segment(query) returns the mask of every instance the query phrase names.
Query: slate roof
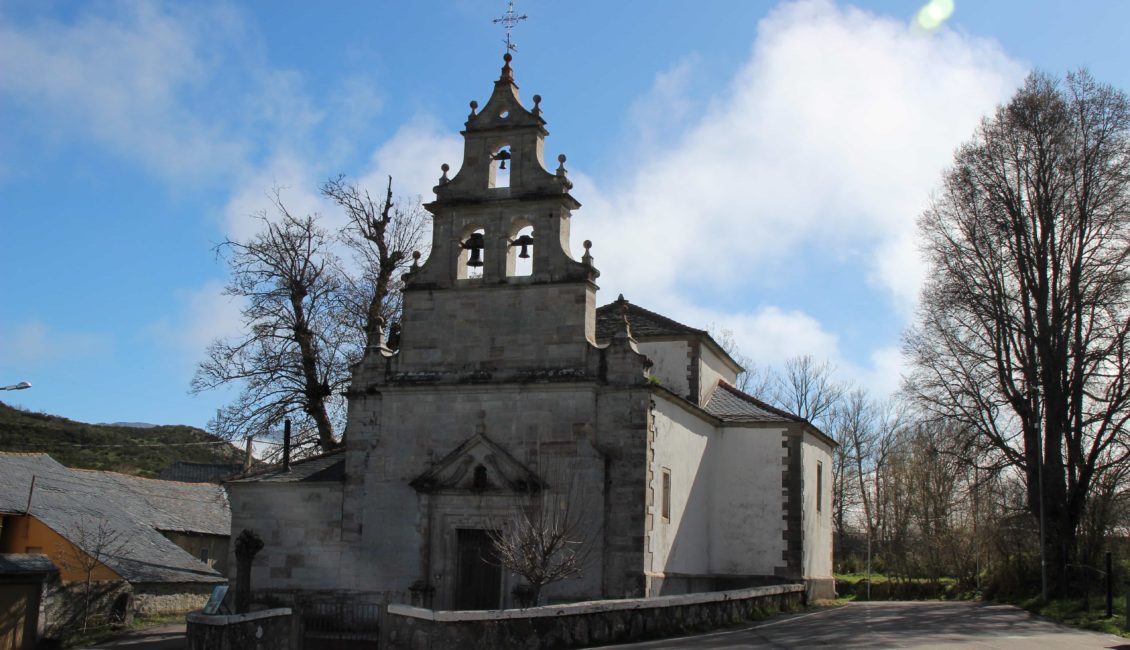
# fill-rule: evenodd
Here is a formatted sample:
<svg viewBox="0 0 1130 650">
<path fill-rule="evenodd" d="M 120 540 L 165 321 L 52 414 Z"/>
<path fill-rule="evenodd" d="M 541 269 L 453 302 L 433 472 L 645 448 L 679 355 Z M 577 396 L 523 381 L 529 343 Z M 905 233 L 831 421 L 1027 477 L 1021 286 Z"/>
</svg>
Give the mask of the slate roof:
<svg viewBox="0 0 1130 650">
<path fill-rule="evenodd" d="M 39 574 L 52 574 L 57 572 L 57 568 L 46 555 L 38 554 L 0 554 L 0 575 Z"/>
<path fill-rule="evenodd" d="M 158 474 L 157 478 L 163 480 L 196 483 L 218 483 L 225 479 L 236 475 L 242 472 L 243 464 L 218 464 L 196 463 L 179 461 L 168 466 Z"/>
<path fill-rule="evenodd" d="M 117 554 L 104 560 L 106 565 L 129 582 L 224 582 L 224 578 L 165 537 L 159 531 L 230 535 L 230 508 L 224 489 L 217 485 L 174 482 L 128 476 L 111 472 L 69 469 L 45 454 L 0 453 L 0 513 L 24 514 L 33 476 L 36 480 L 28 513 L 76 545 L 80 542 L 83 530 L 90 532 L 103 522 L 125 543 Z"/>
<path fill-rule="evenodd" d="M 279 483 L 312 482 L 345 482 L 345 458 L 344 449 L 338 449 L 324 454 L 292 462 L 289 470 L 285 470 L 280 466 L 276 466 L 226 481 L 226 483 L 258 483 L 262 482 Z"/>
<path fill-rule="evenodd" d="M 719 382 L 707 398 L 703 410 L 725 422 L 806 422 L 801 418 L 771 406 L 752 396 L 747 394 L 724 382 Z"/>
<path fill-rule="evenodd" d="M 710 335 L 704 330 L 696 329 L 623 300 L 622 296 L 616 301 L 598 308 L 596 315 L 596 337 L 601 340 L 611 339 L 619 329 L 621 321 L 621 305 L 628 304 L 628 317 L 632 335 L 637 339 L 653 337 L 688 335 Z"/>
</svg>

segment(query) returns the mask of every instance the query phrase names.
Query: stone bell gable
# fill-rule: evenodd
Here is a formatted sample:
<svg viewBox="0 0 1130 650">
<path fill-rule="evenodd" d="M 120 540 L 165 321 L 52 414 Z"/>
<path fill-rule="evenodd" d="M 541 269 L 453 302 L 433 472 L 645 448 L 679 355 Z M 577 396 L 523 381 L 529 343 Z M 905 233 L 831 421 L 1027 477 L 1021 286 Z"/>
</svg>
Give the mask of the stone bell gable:
<svg viewBox="0 0 1130 650">
<path fill-rule="evenodd" d="M 480 112 L 475 101 L 462 133 L 465 147 L 461 168 L 449 179 L 447 163 L 435 189 L 436 200 L 425 205 L 434 218 L 430 256 L 406 273 L 399 352 L 369 359 L 374 370 L 363 378 L 369 382 L 450 382 L 590 376 L 600 374 L 601 356 L 595 344 L 596 271 L 587 241 L 582 259 L 574 259 L 569 245 L 571 214 L 581 206 L 573 197 L 562 154 L 554 172 L 545 169 L 544 144 L 547 133 L 538 95 L 531 110 L 522 105 L 508 55 L 491 96 Z M 505 188 L 498 181 L 504 173 L 509 179 Z"/>
</svg>

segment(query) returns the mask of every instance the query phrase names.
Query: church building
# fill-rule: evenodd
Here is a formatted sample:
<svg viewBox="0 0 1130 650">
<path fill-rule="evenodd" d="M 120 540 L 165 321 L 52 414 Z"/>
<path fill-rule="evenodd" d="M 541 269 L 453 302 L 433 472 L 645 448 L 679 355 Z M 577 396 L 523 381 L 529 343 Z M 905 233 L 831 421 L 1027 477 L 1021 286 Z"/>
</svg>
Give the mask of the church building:
<svg viewBox="0 0 1130 650">
<path fill-rule="evenodd" d="M 542 602 L 652 596 L 791 582 L 806 582 L 809 597 L 832 597 L 831 439 L 805 420 L 772 407 L 734 387 L 741 367 L 707 334 L 619 298 L 598 309 L 598 273 L 590 241 L 578 258 L 570 248 L 570 217 L 579 207 L 561 154 L 552 172 L 545 162 L 546 123 L 538 94 L 529 108 L 522 104 L 508 53 L 490 99 L 481 108 L 473 101 L 465 126 L 463 163 L 451 177 L 446 163 L 427 209 L 433 217 L 431 254 L 405 276 L 401 331 L 395 351 L 375 340 L 353 372 L 345 449 L 230 482 L 233 536 L 249 528 L 266 542 L 252 568 L 252 587 L 256 594 L 282 600 L 348 596 L 361 601 L 407 603 L 439 609 L 493 609 L 514 606 L 519 578 L 492 562 L 491 531 L 506 525 L 533 494 L 556 494 L 581 516 L 582 572 L 544 588 Z"/>
</svg>

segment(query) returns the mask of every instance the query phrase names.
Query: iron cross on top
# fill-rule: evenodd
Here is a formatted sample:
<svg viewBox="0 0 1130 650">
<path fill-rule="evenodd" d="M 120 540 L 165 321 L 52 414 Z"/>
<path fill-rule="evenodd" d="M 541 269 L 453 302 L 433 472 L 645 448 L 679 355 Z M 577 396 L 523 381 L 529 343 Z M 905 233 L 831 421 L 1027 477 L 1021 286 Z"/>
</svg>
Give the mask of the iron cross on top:
<svg viewBox="0 0 1130 650">
<path fill-rule="evenodd" d="M 495 24 L 502 24 L 506 32 L 506 39 L 505 41 L 507 52 L 517 50 L 516 44 L 512 42 L 511 35 L 512 30 L 517 23 L 528 19 L 525 14 L 516 17 L 514 10 L 514 4 L 513 0 L 509 0 L 506 14 L 491 21 Z"/>
</svg>

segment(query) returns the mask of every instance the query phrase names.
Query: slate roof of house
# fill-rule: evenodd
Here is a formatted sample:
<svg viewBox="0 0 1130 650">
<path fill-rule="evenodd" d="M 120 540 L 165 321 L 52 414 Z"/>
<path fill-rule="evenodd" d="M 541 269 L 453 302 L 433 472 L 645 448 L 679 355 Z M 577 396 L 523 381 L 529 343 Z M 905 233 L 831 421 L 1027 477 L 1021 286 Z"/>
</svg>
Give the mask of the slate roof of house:
<svg viewBox="0 0 1130 650">
<path fill-rule="evenodd" d="M 210 484 L 185 483 L 128 476 L 112 472 L 69 469 L 45 454 L 0 453 L 0 513 L 24 514 L 31 490 L 31 515 L 73 543 L 81 545 L 84 530 L 88 539 L 101 523 L 119 539 L 125 541 L 118 552 L 103 562 L 129 582 L 223 582 L 224 578 L 162 535 L 159 531 L 230 535 L 230 507 L 223 487 Z M 30 487 L 34 476 L 34 491 Z"/>
<path fill-rule="evenodd" d="M 719 382 L 707 399 L 703 409 L 708 413 L 726 422 L 806 422 L 802 418 L 785 412 L 741 391 L 725 382 Z"/>
<path fill-rule="evenodd" d="M 218 483 L 227 478 L 237 475 L 243 471 L 243 464 L 219 464 L 197 463 L 179 461 L 168 466 L 158 474 L 157 478 L 161 480 L 195 483 Z"/>
<path fill-rule="evenodd" d="M 289 470 L 284 470 L 281 466 L 275 466 L 227 481 L 225 483 L 259 483 L 263 482 L 278 483 L 313 482 L 345 482 L 345 458 L 344 449 L 338 449 L 321 455 L 303 459 L 292 462 Z"/>
<path fill-rule="evenodd" d="M 627 303 L 629 323 L 633 337 L 639 338 L 685 335 L 710 335 L 704 330 L 693 328 L 657 313 L 628 302 L 621 296 L 618 300 L 598 308 L 596 314 L 596 335 L 599 340 L 611 339 L 619 329 L 621 321 L 621 306 Z"/>
</svg>

